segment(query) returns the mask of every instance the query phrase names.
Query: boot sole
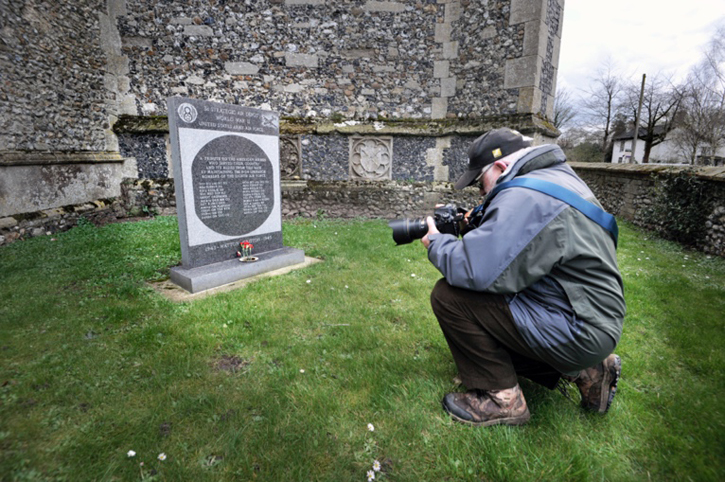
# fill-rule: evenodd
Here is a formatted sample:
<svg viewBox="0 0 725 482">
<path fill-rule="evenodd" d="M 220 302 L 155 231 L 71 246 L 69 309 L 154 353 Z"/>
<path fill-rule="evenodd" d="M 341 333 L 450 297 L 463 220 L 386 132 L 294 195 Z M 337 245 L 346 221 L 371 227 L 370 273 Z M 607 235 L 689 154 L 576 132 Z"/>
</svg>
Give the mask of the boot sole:
<svg viewBox="0 0 725 482">
<path fill-rule="evenodd" d="M 523 415 L 518 416 L 502 418 L 479 422 L 464 419 L 451 412 L 445 404 L 444 402 L 442 405 L 444 410 L 457 422 L 471 426 L 484 427 L 498 425 L 503 425 L 516 426 L 526 424 L 530 418 L 530 413 L 527 408 Z"/>
</svg>

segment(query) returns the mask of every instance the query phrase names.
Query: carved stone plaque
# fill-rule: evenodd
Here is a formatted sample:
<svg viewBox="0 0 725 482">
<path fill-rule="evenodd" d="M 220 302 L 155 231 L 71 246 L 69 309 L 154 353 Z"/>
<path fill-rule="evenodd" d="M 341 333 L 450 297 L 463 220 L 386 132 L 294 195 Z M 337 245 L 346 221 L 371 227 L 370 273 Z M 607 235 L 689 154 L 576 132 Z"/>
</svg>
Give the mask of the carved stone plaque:
<svg viewBox="0 0 725 482">
<path fill-rule="evenodd" d="M 392 137 L 367 137 L 355 136 L 350 138 L 350 179 L 381 180 L 391 179 L 392 173 L 392 163 L 393 141 Z"/>
<path fill-rule="evenodd" d="M 280 161 L 281 179 L 300 179 L 302 171 L 301 160 L 301 141 L 300 136 L 280 136 Z"/>
</svg>

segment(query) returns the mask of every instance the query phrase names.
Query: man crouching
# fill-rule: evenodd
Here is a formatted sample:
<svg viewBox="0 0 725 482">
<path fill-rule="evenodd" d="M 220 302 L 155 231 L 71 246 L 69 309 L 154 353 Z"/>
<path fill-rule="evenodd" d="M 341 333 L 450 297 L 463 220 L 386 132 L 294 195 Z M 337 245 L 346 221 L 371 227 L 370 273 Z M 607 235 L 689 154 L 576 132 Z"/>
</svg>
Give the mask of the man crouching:
<svg viewBox="0 0 725 482">
<path fill-rule="evenodd" d="M 445 395 L 442 406 L 455 420 L 472 425 L 518 425 L 528 422 L 530 414 L 516 377 L 523 376 L 550 389 L 554 389 L 562 378 L 578 385 L 584 409 L 605 413 L 610 407 L 621 371 L 621 359 L 612 353 L 620 338 L 626 309 L 622 282 L 616 259 L 616 236 L 569 203 L 544 191 L 517 186 L 495 189 L 510 180 L 531 179 L 561 188 L 604 211 L 588 187 L 567 164 L 563 151 L 556 145 L 531 146 L 530 139 L 511 129 L 495 129 L 476 139 L 470 148 L 468 169 L 455 184 L 456 190 L 478 183 L 484 202 L 477 226 L 460 239 L 438 231 L 432 218 L 427 218 L 428 234 L 420 240 L 428 251 L 428 259 L 444 276 L 432 290 L 431 303 L 458 369 L 460 380 L 469 391 Z"/>
</svg>

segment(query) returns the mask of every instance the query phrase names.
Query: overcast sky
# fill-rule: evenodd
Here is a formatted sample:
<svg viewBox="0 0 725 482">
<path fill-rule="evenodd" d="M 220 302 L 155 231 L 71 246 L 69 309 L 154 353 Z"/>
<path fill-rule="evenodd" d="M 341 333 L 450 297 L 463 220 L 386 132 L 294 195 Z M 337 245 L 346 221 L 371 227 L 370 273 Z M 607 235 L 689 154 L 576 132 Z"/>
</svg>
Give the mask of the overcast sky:
<svg viewBox="0 0 725 482">
<path fill-rule="evenodd" d="M 677 77 L 684 78 L 689 67 L 699 61 L 717 25 L 725 23 L 725 0 L 692 0 L 681 2 L 662 0 L 565 0 L 563 27 L 557 86 L 563 86 L 577 94 L 589 84 L 589 78 L 608 55 L 615 61 L 623 76 L 639 80 L 644 72 L 649 77 L 661 72 L 674 72 Z"/>
</svg>

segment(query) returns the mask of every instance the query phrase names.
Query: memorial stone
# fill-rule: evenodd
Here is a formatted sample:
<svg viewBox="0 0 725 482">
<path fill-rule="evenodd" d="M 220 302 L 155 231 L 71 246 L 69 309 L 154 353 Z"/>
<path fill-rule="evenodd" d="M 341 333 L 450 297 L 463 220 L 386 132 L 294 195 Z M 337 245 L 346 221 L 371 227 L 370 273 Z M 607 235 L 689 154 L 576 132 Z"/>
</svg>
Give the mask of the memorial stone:
<svg viewBox="0 0 725 482">
<path fill-rule="evenodd" d="M 284 247 L 282 235 L 279 151 L 279 116 L 276 112 L 178 97 L 168 98 L 169 125 L 183 266 L 171 269 L 171 280 L 191 292 L 197 292 L 268 271 L 304 262 L 304 252 Z M 237 252 L 244 241 L 253 245 L 254 263 L 239 263 Z"/>
</svg>

